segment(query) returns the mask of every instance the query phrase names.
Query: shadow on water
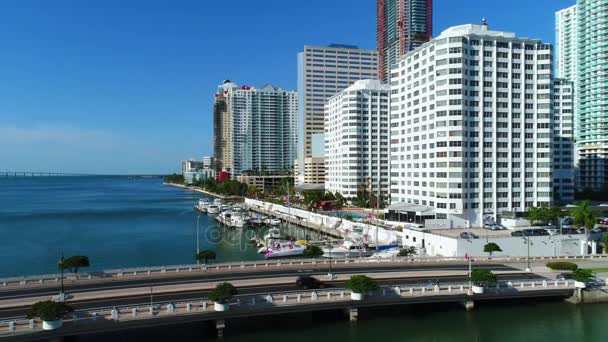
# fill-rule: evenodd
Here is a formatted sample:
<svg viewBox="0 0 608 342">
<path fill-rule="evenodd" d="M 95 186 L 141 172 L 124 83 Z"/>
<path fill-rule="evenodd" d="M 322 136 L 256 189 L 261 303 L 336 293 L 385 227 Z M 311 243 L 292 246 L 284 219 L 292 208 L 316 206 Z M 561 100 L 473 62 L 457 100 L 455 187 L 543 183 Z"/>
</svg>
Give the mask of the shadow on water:
<svg viewBox="0 0 608 342">
<path fill-rule="evenodd" d="M 348 314 L 339 310 L 227 320 L 224 340 L 253 342 L 279 339 L 287 339 L 291 342 L 343 340 L 352 341 L 367 341 L 381 339 L 385 341 L 457 341 L 509 341 L 553 341 L 564 339 L 571 341 L 599 341 L 603 334 L 603 327 L 608 316 L 608 305 L 573 305 L 554 300 L 519 300 L 510 302 L 500 301 L 478 302 L 474 311 L 468 312 L 459 304 L 407 305 L 382 308 L 368 308 L 359 310 L 359 321 L 355 323 L 348 322 Z M 78 341 L 164 341 L 171 340 L 188 342 L 218 340 L 212 322 L 200 322 L 187 324 L 89 336 L 78 337 Z"/>
</svg>

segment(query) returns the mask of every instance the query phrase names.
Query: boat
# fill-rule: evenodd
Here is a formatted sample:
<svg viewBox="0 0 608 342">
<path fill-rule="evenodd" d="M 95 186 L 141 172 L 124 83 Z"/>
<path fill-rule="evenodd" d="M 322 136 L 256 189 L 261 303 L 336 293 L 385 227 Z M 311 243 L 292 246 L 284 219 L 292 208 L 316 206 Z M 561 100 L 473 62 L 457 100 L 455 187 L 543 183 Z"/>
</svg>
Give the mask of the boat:
<svg viewBox="0 0 608 342">
<path fill-rule="evenodd" d="M 218 214 L 219 212 L 219 208 L 218 206 L 214 204 L 210 204 L 207 208 L 207 213 L 210 214 Z"/>
<path fill-rule="evenodd" d="M 201 199 L 199 199 L 198 203 L 195 207 L 195 209 L 203 213 L 207 213 L 208 206 L 210 205 L 209 201 L 205 198 Z"/>
<path fill-rule="evenodd" d="M 277 228 L 270 228 L 267 233 L 267 234 L 264 235 L 263 239 L 266 241 L 272 239 L 279 239 L 282 237 L 281 234 L 280 230 Z"/>
<path fill-rule="evenodd" d="M 323 253 L 324 251 L 323 257 L 328 258 L 337 258 L 360 257 L 367 257 L 373 255 L 374 251 L 370 249 L 364 244 L 357 244 L 351 241 L 344 241 L 341 245 L 337 246 L 322 247 Z"/>
<path fill-rule="evenodd" d="M 281 224 L 281 220 L 273 216 L 269 216 L 264 219 L 263 222 L 268 225 L 272 225 L 274 226 L 279 225 Z"/>
<path fill-rule="evenodd" d="M 223 204 L 223 201 L 221 199 L 217 198 L 216 198 L 213 203 L 215 205 L 219 207 Z"/>
<path fill-rule="evenodd" d="M 400 251 L 400 247 L 394 247 L 392 248 L 378 251 L 372 255 L 373 258 L 386 259 L 397 257 Z"/>
<path fill-rule="evenodd" d="M 298 256 L 303 254 L 306 246 L 291 241 L 281 240 L 270 242 L 267 247 L 262 247 L 257 251 L 264 254 L 266 258 L 276 258 Z"/>
<path fill-rule="evenodd" d="M 238 213 L 232 213 L 230 220 L 229 226 L 239 228 L 244 228 L 247 222 L 247 221 L 243 215 L 243 214 L 236 212 Z"/>
</svg>

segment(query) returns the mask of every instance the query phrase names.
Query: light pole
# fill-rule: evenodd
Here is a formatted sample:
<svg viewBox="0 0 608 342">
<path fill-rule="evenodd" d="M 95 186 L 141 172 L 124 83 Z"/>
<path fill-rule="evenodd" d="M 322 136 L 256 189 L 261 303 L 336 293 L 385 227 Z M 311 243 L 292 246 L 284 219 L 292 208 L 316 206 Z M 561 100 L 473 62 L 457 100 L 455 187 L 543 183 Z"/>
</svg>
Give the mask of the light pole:
<svg viewBox="0 0 608 342">
<path fill-rule="evenodd" d="M 329 237 L 328 236 L 328 241 L 329 259 L 329 264 L 328 277 L 330 280 L 333 279 L 333 276 L 331 268 L 332 264 L 331 249 L 332 251 L 331 241 Z"/>
<path fill-rule="evenodd" d="M 196 226 L 196 251 L 198 257 L 199 251 L 200 253 L 199 238 L 199 225 L 200 213 L 197 217 Z M 197 264 L 200 264 L 200 260 L 197 258 Z"/>
<path fill-rule="evenodd" d="M 61 273 L 61 283 L 60 292 L 58 298 L 61 302 L 65 301 L 64 284 L 64 257 L 63 250 L 59 262 L 59 266 Z"/>
<path fill-rule="evenodd" d="M 531 272 L 530 259 L 530 246 L 531 242 L 529 237 L 524 237 L 525 242 L 526 240 L 527 250 L 527 263 L 526 272 Z"/>
</svg>

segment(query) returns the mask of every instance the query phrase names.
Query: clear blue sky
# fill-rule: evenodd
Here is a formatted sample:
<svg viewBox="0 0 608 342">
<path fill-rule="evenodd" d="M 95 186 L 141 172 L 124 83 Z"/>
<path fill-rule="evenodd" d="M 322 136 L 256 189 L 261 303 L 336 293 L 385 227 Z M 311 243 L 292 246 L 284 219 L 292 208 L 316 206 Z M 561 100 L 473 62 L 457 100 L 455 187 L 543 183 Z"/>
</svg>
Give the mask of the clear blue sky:
<svg viewBox="0 0 608 342">
<path fill-rule="evenodd" d="M 212 98 L 217 85 L 226 78 L 239 84 L 260 85 L 268 83 L 291 89 L 296 88 L 296 55 L 305 44 L 322 45 L 337 42 L 359 45 L 364 48 L 375 48 L 375 0 L 233 1 L 181 0 L 89 0 L 22 0 L 0 2 L 0 170 L 42 170 L 96 173 L 162 173 L 178 171 L 180 160 L 212 154 Z M 574 0 L 435 0 L 434 36 L 453 24 L 480 23 L 485 16 L 491 29 L 513 31 L 522 36 L 554 42 L 554 11 L 574 4 Z"/>
</svg>

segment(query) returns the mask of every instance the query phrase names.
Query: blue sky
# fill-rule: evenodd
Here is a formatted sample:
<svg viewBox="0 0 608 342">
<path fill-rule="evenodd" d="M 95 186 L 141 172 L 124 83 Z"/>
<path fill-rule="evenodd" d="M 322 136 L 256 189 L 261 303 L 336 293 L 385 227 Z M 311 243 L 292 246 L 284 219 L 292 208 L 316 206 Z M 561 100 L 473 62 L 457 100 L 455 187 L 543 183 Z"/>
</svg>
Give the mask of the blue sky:
<svg viewBox="0 0 608 342">
<path fill-rule="evenodd" d="M 175 0 L 89 0 L 23 0 L 0 2 L 0 171 L 37 170 L 96 173 L 162 173 L 178 171 L 180 160 L 212 154 L 212 98 L 217 85 L 226 78 L 239 84 L 260 85 L 268 83 L 290 89 L 296 89 L 296 56 L 304 44 L 321 45 L 338 42 L 358 45 L 363 48 L 375 48 L 375 0 L 241 1 Z M 554 12 L 573 4 L 575 0 L 434 0 L 434 36 L 453 24 L 480 23 L 485 16 L 491 29 L 513 31 L 522 36 L 554 42 Z"/>
</svg>

